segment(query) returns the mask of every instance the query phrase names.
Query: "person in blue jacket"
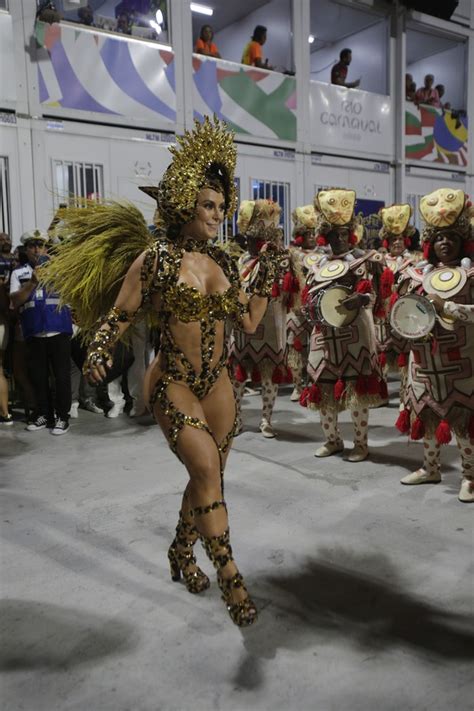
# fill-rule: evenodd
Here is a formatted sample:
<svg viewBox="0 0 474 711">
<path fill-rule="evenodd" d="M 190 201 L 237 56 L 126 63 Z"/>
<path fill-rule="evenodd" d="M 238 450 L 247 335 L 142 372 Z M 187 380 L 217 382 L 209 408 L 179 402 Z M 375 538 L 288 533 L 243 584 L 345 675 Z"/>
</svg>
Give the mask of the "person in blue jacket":
<svg viewBox="0 0 474 711">
<path fill-rule="evenodd" d="M 22 234 L 21 241 L 25 248 L 28 262 L 12 272 L 10 283 L 10 296 L 13 307 L 18 309 L 22 332 L 26 345 L 28 370 L 35 394 L 37 408 L 32 419 L 25 428 L 29 431 L 37 431 L 50 427 L 51 435 L 64 435 L 69 430 L 69 415 L 71 404 L 71 368 L 70 364 L 71 352 L 72 319 L 69 307 L 59 308 L 59 298 L 57 294 L 46 291 L 39 283 L 39 269 L 42 263 L 48 260 L 47 247 L 50 238 L 47 233 L 38 229 Z M 54 376 L 54 392 L 50 385 L 50 369 Z"/>
</svg>

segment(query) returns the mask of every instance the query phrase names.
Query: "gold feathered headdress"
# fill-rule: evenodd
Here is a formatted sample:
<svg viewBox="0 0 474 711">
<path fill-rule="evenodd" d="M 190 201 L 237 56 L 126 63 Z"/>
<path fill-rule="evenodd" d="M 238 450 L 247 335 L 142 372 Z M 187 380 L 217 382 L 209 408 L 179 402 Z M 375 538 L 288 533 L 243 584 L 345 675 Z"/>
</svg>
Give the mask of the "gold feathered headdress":
<svg viewBox="0 0 474 711">
<path fill-rule="evenodd" d="M 212 121 L 207 115 L 202 123 L 195 119 L 195 128 L 192 132 L 188 131 L 181 137 L 177 137 L 178 146 L 174 146 L 169 149 L 173 156 L 173 160 L 166 170 L 158 187 L 139 188 L 157 200 L 159 212 L 166 226 L 185 224 L 191 221 L 194 217 L 198 192 L 205 187 L 215 187 L 216 183 L 223 184 L 226 209 L 226 216 L 232 215 L 236 207 L 236 195 L 234 183 L 234 174 L 236 162 L 236 150 L 232 133 L 224 122 L 219 121 L 216 116 Z"/>
</svg>

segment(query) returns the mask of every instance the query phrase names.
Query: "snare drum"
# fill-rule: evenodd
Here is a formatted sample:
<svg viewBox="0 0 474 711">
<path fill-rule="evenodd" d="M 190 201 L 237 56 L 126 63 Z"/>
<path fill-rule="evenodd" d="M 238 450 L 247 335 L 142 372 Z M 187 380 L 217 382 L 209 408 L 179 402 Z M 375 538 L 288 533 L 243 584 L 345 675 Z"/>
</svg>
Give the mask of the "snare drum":
<svg viewBox="0 0 474 711">
<path fill-rule="evenodd" d="M 436 311 L 432 303 L 426 297 L 416 294 L 409 294 L 402 297 L 395 302 L 390 314 L 390 322 L 391 326 L 396 333 L 405 338 L 411 340 L 427 337 L 433 329 L 436 321 Z"/>
<path fill-rule="evenodd" d="M 310 318 L 315 324 L 323 323 L 334 328 L 339 328 L 350 325 L 356 318 L 359 312 L 359 309 L 350 310 L 341 303 L 353 293 L 351 289 L 345 286 L 338 285 L 334 285 L 324 289 L 322 288 L 315 294 L 310 306 L 309 311 Z"/>
</svg>

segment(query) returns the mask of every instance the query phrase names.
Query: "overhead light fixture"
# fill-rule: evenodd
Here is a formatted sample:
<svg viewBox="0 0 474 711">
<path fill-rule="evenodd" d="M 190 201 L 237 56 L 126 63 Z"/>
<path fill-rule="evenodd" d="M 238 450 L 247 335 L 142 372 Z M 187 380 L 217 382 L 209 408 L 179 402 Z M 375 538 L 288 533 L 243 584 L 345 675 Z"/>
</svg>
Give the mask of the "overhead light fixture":
<svg viewBox="0 0 474 711">
<path fill-rule="evenodd" d="M 190 3 L 190 7 L 192 12 L 209 16 L 213 16 L 213 8 L 209 7 L 210 6 L 203 5 L 196 3 Z"/>
<path fill-rule="evenodd" d="M 311 34 L 310 34 L 308 38 L 308 42 L 311 44 L 314 43 L 315 39 L 315 36 Z"/>
</svg>

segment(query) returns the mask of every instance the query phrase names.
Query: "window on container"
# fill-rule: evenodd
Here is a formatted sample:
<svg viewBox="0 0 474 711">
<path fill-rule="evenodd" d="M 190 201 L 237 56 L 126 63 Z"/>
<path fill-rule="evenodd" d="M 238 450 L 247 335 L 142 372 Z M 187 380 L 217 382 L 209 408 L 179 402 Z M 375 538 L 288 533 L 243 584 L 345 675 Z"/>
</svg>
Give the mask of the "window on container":
<svg viewBox="0 0 474 711">
<path fill-rule="evenodd" d="M 237 223 L 238 211 L 236 210 L 232 215 L 228 217 L 220 227 L 219 238 L 219 242 L 226 243 L 230 239 L 232 239 L 237 233 Z M 237 205 L 241 204 L 240 203 L 240 178 L 235 176 L 234 181 L 237 199 Z"/>
<path fill-rule="evenodd" d="M 288 245 L 291 237 L 290 210 L 290 184 L 285 182 L 278 182 L 256 179 L 251 179 L 252 200 L 263 199 L 269 199 L 278 203 L 281 207 L 280 224 L 284 231 L 285 244 Z"/>
<path fill-rule="evenodd" d="M 53 190 L 54 208 L 57 209 L 60 203 L 64 202 L 70 205 L 80 205 L 80 198 L 100 200 L 104 195 L 103 165 L 92 163 L 86 163 L 67 161 L 53 160 Z"/>
<path fill-rule="evenodd" d="M 0 0 L 0 10 L 3 10 L 8 11 L 9 9 L 9 0 Z"/>
<path fill-rule="evenodd" d="M 8 158 L 0 156 L 0 231 L 11 235 L 11 221 L 10 198 L 9 170 L 8 163 Z"/>
<path fill-rule="evenodd" d="M 77 23 L 92 28 L 97 28 L 111 32 L 116 32 L 125 36 L 157 41 L 164 44 L 170 44 L 169 11 L 169 0 L 114 0 L 110 2 L 93 3 L 88 0 L 56 0 L 56 6 L 64 20 Z"/>
</svg>

